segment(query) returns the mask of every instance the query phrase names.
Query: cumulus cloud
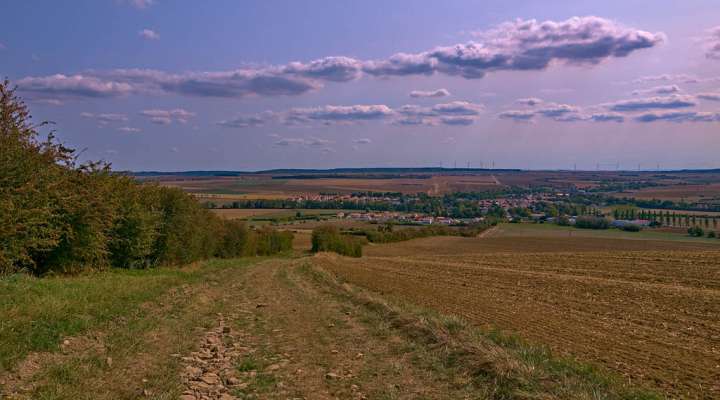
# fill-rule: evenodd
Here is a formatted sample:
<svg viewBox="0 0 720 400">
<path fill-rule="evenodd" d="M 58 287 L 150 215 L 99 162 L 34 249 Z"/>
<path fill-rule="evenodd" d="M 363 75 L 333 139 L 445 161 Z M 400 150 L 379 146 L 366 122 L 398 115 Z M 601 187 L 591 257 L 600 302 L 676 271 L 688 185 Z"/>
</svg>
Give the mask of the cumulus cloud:
<svg viewBox="0 0 720 400">
<path fill-rule="evenodd" d="M 720 92 L 707 92 L 703 93 L 700 93 L 696 94 L 696 97 L 703 100 L 716 101 L 720 101 Z"/>
<path fill-rule="evenodd" d="M 17 82 L 19 90 L 37 96 L 50 96 L 68 98 L 76 98 L 85 97 L 94 98 L 115 97 L 130 94 L 133 90 L 133 86 L 129 83 L 111 80 L 101 79 L 93 76 L 77 75 L 68 76 L 60 74 L 43 77 L 29 77 L 21 79 Z"/>
<path fill-rule="evenodd" d="M 425 107 L 414 105 L 406 105 L 399 108 L 395 111 L 399 117 L 393 123 L 397 125 L 417 125 L 434 126 L 439 124 L 452 125 L 469 125 L 475 122 L 484 109 L 483 104 L 477 104 L 464 101 L 455 101 L 449 103 L 437 104 L 431 107 Z"/>
<path fill-rule="evenodd" d="M 631 95 L 661 95 L 676 94 L 682 91 L 677 85 L 665 85 L 661 86 L 657 86 L 647 89 L 641 89 L 633 91 Z"/>
<path fill-rule="evenodd" d="M 160 38 L 159 34 L 153 30 L 149 29 L 146 28 L 138 32 L 138 34 L 141 38 L 149 40 L 156 40 Z"/>
<path fill-rule="evenodd" d="M 627 56 L 635 51 L 654 47 L 664 41 L 664 35 L 625 27 L 613 21 L 597 17 L 575 17 L 561 22 L 528 20 L 519 20 L 502 24 L 492 30 L 479 33 L 480 42 L 472 42 L 445 47 L 440 47 L 422 54 L 428 59 L 433 61 L 435 70 L 451 75 L 456 75 L 471 79 L 481 78 L 488 72 L 503 70 L 544 70 L 553 63 L 580 64 L 596 64 L 606 59 Z"/>
<path fill-rule="evenodd" d="M 559 104 L 551 103 L 546 106 L 536 111 L 537 114 L 547 117 L 552 118 L 558 118 L 566 115 L 571 113 L 575 113 L 579 111 L 579 108 L 566 104 Z"/>
<path fill-rule="evenodd" d="M 361 138 L 357 139 L 353 139 L 355 140 L 351 141 L 355 144 L 363 145 L 365 144 L 369 144 L 372 142 L 371 139 L 365 138 Z"/>
<path fill-rule="evenodd" d="M 141 129 L 127 126 L 122 127 L 118 128 L 118 132 L 119 131 L 127 133 L 136 133 L 141 132 Z"/>
<path fill-rule="evenodd" d="M 706 57 L 710 59 L 720 60 L 720 26 L 718 26 L 709 30 L 707 38 L 707 44 Z"/>
<path fill-rule="evenodd" d="M 663 122 L 661 121 L 678 123 L 689 122 L 720 122 L 720 113 L 688 111 L 663 111 L 659 112 L 650 112 L 641 114 L 635 117 L 635 121 L 643 123 L 658 122 Z"/>
<path fill-rule="evenodd" d="M 392 124 L 401 125 L 468 125 L 476 121 L 484 109 L 484 105 L 463 101 L 456 101 L 447 103 L 436 104 L 432 106 L 405 105 L 394 109 L 386 105 L 332 105 L 304 108 L 294 108 L 281 112 L 267 112 L 260 114 L 241 116 L 218 122 L 220 126 L 236 128 L 243 128 L 263 125 L 269 122 L 281 122 L 287 125 L 306 125 L 314 123 L 331 124 L 348 124 L 369 121 L 391 120 Z"/>
<path fill-rule="evenodd" d="M 230 119 L 217 122 L 217 125 L 228 128 L 241 128 L 256 127 L 264 125 L 266 121 L 269 114 L 265 115 L 255 114 L 257 115 L 244 116 L 240 116 Z"/>
<path fill-rule="evenodd" d="M 695 76 L 690 75 L 686 74 L 663 74 L 657 75 L 643 76 L 635 79 L 628 83 L 635 84 L 642 84 L 662 82 L 674 82 L 690 84 L 699 83 L 701 82 L 701 79 Z"/>
<path fill-rule="evenodd" d="M 360 77 L 362 67 L 360 61 L 347 57 L 327 57 L 305 64 L 298 62 L 293 62 L 282 68 L 282 72 L 312 78 L 336 82 L 344 82 L 356 79 Z"/>
<path fill-rule="evenodd" d="M 621 114 L 617 113 L 594 113 L 589 116 L 589 120 L 597 122 L 616 122 L 620 123 L 625 121 L 625 117 Z"/>
<path fill-rule="evenodd" d="M 299 146 L 319 148 L 322 147 L 327 148 L 327 146 L 335 142 L 330 140 L 314 137 L 305 138 L 293 137 L 283 137 L 279 135 L 270 135 L 277 139 L 272 145 L 282 147 Z"/>
<path fill-rule="evenodd" d="M 499 118 L 504 119 L 511 120 L 519 122 L 527 122 L 532 120 L 536 115 L 535 111 L 525 110 L 510 110 L 499 113 Z"/>
<path fill-rule="evenodd" d="M 385 60 L 368 61 L 363 64 L 363 71 L 370 75 L 383 77 L 413 75 L 430 75 L 436 72 L 438 63 L 436 59 L 428 57 L 427 53 L 414 54 L 398 53 Z"/>
<path fill-rule="evenodd" d="M 111 97 L 128 94 L 161 94 L 166 93 L 197 97 L 237 98 L 251 96 L 299 95 L 321 87 L 316 81 L 292 74 L 285 74 L 277 68 L 266 68 L 264 69 L 243 69 L 230 71 L 172 74 L 155 70 L 131 69 L 119 69 L 107 71 L 90 71 L 81 75 L 66 76 L 61 74 L 42 77 L 29 77 L 21 79 L 18 83 L 19 90 L 40 95 L 49 95 L 75 97 Z"/>
<path fill-rule="evenodd" d="M 413 98 L 437 98 L 450 96 L 450 92 L 446 89 L 443 88 L 435 90 L 427 91 L 415 90 L 410 92 L 409 96 Z"/>
<path fill-rule="evenodd" d="M 379 120 L 393 115 L 393 110 L 389 107 L 385 105 L 362 105 L 340 106 L 327 105 L 325 106 L 310 108 L 294 108 L 288 111 L 285 116 L 286 123 L 301 123 L 313 121 L 318 121 L 326 123 L 348 122 L 359 121 Z"/>
<path fill-rule="evenodd" d="M 544 101 L 538 98 L 522 98 L 515 101 L 519 104 L 520 104 L 532 107 L 540 104 Z"/>
<path fill-rule="evenodd" d="M 605 107 L 612 111 L 619 112 L 628 112 L 643 111 L 655 109 L 672 109 L 687 108 L 696 106 L 697 102 L 694 97 L 685 95 L 671 95 L 673 96 L 661 97 L 654 97 L 619 101 L 617 102 L 604 104 Z"/>
<path fill-rule="evenodd" d="M 166 75 L 154 83 L 163 91 L 190 96 L 207 97 L 220 97 L 233 98 L 257 95 L 265 96 L 296 95 L 302 94 L 320 87 L 317 83 L 299 77 L 284 75 L 278 72 L 270 70 L 253 70 L 249 69 L 225 72 L 172 75 Z"/>
<path fill-rule="evenodd" d="M 104 125 L 115 122 L 126 122 L 128 119 L 127 115 L 123 114 L 115 113 L 104 113 L 96 114 L 87 112 L 83 112 L 79 115 L 84 118 L 93 119 L 97 121 L 102 125 Z"/>
<path fill-rule="evenodd" d="M 480 78 L 489 72 L 516 70 L 543 70 L 553 64 L 596 64 L 607 59 L 627 56 L 635 51 L 654 47 L 664 40 L 664 35 L 625 27 L 613 21 L 596 17 L 575 17 L 562 22 L 526 20 L 519 20 L 503 24 L 480 35 L 481 40 L 452 46 L 440 47 L 416 54 L 398 53 L 381 60 L 360 60 L 344 56 L 327 57 L 308 62 L 292 62 L 285 65 L 254 67 L 226 71 L 175 73 L 152 70 L 124 69 L 105 71 L 93 71 L 71 76 L 57 75 L 24 78 L 19 82 L 21 90 L 85 97 L 107 97 L 130 93 L 171 93 L 189 96 L 234 98 L 250 96 L 269 96 L 298 95 L 321 88 L 326 82 L 348 82 L 359 78 L 364 74 L 383 78 L 395 76 L 443 74 L 471 79 Z M 149 29 L 140 32 L 143 37 L 156 38 L 157 34 Z M 138 6 L 145 7 L 153 2 L 135 0 Z"/>
<path fill-rule="evenodd" d="M 152 123 L 163 125 L 167 125 L 175 121 L 182 123 L 187 123 L 189 119 L 195 116 L 197 114 L 183 109 L 180 108 L 176 109 L 165 110 L 159 109 L 154 109 L 144 110 L 140 112 L 141 115 L 149 118 Z"/>
<path fill-rule="evenodd" d="M 587 120 L 588 118 L 581 114 L 581 109 L 572 105 L 553 103 L 539 103 L 531 102 L 535 104 L 543 104 L 542 108 L 523 110 L 510 110 L 502 112 L 497 116 L 502 119 L 512 120 L 518 122 L 527 122 L 531 121 L 537 116 L 539 116 L 553 119 L 557 121 L 568 122 Z"/>
<path fill-rule="evenodd" d="M 121 4 L 122 3 L 128 4 L 136 8 L 140 9 L 144 9 L 149 7 L 155 4 L 156 0 L 119 0 Z"/>
</svg>

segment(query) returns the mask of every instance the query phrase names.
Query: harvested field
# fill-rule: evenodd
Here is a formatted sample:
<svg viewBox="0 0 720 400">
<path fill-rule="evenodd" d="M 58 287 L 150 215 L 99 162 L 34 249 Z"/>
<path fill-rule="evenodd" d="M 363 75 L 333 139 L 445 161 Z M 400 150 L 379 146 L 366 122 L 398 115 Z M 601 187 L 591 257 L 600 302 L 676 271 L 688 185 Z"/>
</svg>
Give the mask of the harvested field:
<svg viewBox="0 0 720 400">
<path fill-rule="evenodd" d="M 720 394 L 720 292 L 720 251 L 697 252 L 679 251 L 552 253 L 481 254 L 448 256 L 427 254 L 421 257 L 378 257 L 375 245 L 367 253 L 375 256 L 352 259 L 323 254 L 313 258 L 316 264 L 343 279 L 393 298 L 397 298 L 447 313 L 459 315 L 480 326 L 513 332 L 530 341 L 550 346 L 554 351 L 574 356 L 619 372 L 632 382 L 662 389 L 673 397 L 698 398 L 717 398 Z M 624 241 L 635 244 L 654 241 Z M 461 238 L 431 238 L 431 240 L 445 240 Z M 435 242 L 435 250 L 446 247 Z"/>
</svg>

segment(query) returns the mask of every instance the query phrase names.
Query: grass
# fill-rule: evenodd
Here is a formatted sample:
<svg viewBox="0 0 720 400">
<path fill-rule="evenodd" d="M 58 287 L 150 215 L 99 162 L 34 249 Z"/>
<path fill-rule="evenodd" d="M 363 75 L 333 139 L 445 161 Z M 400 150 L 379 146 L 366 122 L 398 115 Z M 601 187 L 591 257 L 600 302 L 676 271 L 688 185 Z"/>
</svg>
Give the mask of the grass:
<svg viewBox="0 0 720 400">
<path fill-rule="evenodd" d="M 31 352 L 57 352 L 64 338 L 79 335 L 102 327 L 110 322 L 127 318 L 144 303 L 156 299 L 172 288 L 201 282 L 216 270 L 232 265 L 247 264 L 251 260 L 229 261 L 214 260 L 193 268 L 161 268 L 146 270 L 111 270 L 79 276 L 38 278 L 24 275 L 14 275 L 0 279 L 0 370 L 9 370 Z"/>
</svg>

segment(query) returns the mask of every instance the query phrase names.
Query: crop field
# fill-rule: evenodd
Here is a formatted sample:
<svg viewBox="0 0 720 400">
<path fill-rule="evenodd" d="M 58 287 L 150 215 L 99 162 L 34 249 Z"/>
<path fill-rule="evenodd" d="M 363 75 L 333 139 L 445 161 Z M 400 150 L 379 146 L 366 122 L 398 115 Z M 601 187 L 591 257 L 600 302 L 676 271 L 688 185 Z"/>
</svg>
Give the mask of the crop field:
<svg viewBox="0 0 720 400">
<path fill-rule="evenodd" d="M 371 256 L 358 259 L 350 259 L 328 254 L 317 255 L 313 262 L 342 279 L 388 296 L 461 317 L 484 328 L 514 333 L 531 342 L 549 346 L 556 353 L 569 355 L 620 373 L 630 382 L 660 389 L 676 397 L 693 398 L 718 398 L 720 392 L 720 251 L 619 251 L 598 251 L 571 253 L 508 253 L 462 254 L 464 247 L 453 255 L 423 254 L 406 254 L 401 257 L 378 256 L 391 246 L 372 246 Z M 513 238 L 516 248 L 537 249 L 536 243 L 522 243 L 529 239 Z M 445 249 L 448 243 L 442 242 L 435 249 Z M 657 242 L 627 240 L 628 243 Z"/>
</svg>

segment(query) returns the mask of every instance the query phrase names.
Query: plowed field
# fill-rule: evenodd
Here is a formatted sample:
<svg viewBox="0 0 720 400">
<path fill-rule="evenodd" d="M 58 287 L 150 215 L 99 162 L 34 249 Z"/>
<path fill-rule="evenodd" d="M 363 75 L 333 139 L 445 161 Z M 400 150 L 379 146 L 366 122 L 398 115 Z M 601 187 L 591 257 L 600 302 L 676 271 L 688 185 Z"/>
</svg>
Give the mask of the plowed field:
<svg viewBox="0 0 720 400">
<path fill-rule="evenodd" d="M 633 382 L 661 389 L 673 397 L 696 398 L 720 398 L 720 251 L 664 251 L 614 252 L 424 255 L 420 256 L 386 257 L 374 256 L 352 259 L 323 254 L 314 258 L 317 264 L 348 281 L 395 298 L 399 298 L 446 313 L 459 315 L 479 325 L 517 333 L 525 339 L 550 346 L 554 351 L 605 366 L 624 375 Z"/>
</svg>

